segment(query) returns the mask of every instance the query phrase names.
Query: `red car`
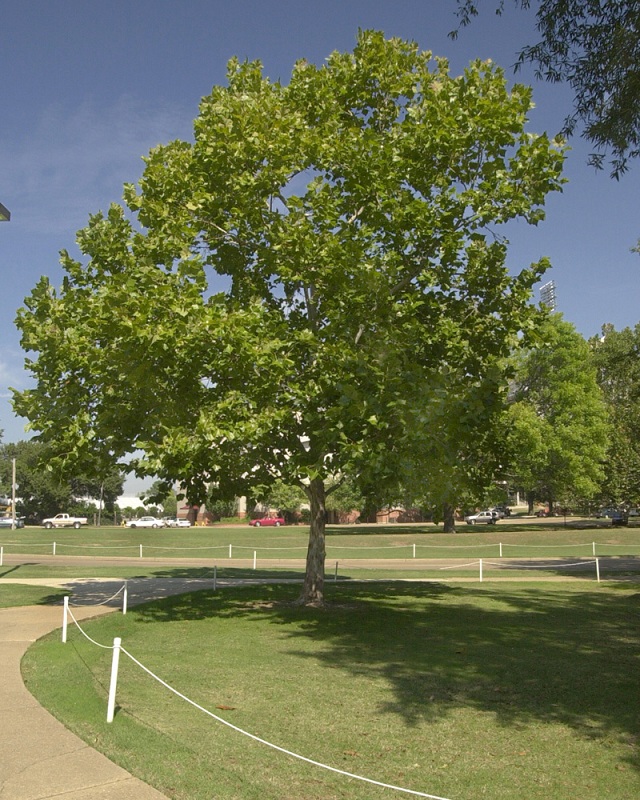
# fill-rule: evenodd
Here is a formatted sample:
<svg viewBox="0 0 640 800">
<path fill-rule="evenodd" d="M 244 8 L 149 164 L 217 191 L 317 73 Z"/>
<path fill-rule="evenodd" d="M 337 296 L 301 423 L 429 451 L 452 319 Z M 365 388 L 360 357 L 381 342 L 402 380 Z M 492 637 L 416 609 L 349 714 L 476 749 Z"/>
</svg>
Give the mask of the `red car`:
<svg viewBox="0 0 640 800">
<path fill-rule="evenodd" d="M 280 526 L 285 524 L 284 518 L 280 517 L 263 517 L 255 520 L 251 520 L 249 524 L 254 527 L 271 526 Z"/>
</svg>

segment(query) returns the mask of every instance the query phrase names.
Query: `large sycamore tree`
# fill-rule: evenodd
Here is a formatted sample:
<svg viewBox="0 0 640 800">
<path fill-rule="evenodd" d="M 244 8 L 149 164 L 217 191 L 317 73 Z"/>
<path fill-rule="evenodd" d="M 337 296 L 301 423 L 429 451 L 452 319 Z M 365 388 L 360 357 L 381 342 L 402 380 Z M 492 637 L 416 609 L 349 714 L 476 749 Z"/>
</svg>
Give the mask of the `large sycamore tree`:
<svg viewBox="0 0 640 800">
<path fill-rule="evenodd" d="M 637 0 L 512 0 L 515 6 L 535 13 L 539 41 L 521 48 L 515 68 L 527 63 L 534 65 L 537 77 L 554 83 L 567 82 L 574 94 L 573 112 L 565 119 L 564 131 L 570 136 L 581 125 L 583 137 L 597 148 L 589 157 L 590 164 L 601 167 L 607 154 L 610 159 L 612 177 L 618 178 L 628 169 L 630 161 L 640 157 L 640 4 Z M 457 0 L 457 13 L 462 27 L 467 26 L 485 4 L 479 0 Z M 500 14 L 505 10 L 505 0 L 494 0 L 487 4 Z M 450 34 L 455 38 L 459 31 Z"/>
<path fill-rule="evenodd" d="M 511 275 L 505 267 L 506 241 L 495 237 L 497 227 L 516 217 L 537 224 L 547 192 L 561 188 L 562 145 L 524 130 L 531 101 L 529 88 L 507 85 L 502 71 L 490 63 L 474 63 L 459 77 L 450 76 L 447 64 L 411 43 L 361 31 L 353 53 L 333 53 L 321 68 L 299 60 L 287 85 L 268 80 L 258 63 L 229 62 L 227 86 L 218 86 L 202 101 L 192 142 L 176 141 L 151 151 L 140 184 L 125 186 L 124 204 L 92 217 L 77 239 L 84 261 L 61 254 L 66 277 L 58 291 L 43 277 L 17 318 L 36 388 L 15 394 L 15 407 L 47 441 L 55 442 L 62 465 L 85 458 L 127 461 L 140 473 L 180 481 L 193 500 L 213 486 L 220 498 L 265 489 L 275 481 L 301 485 L 311 502 L 311 526 L 302 603 L 323 601 L 326 489 L 338 486 L 342 475 L 355 476 L 365 488 L 395 481 L 406 442 L 428 416 L 417 410 L 448 385 L 462 387 L 481 426 L 488 414 L 479 400 L 498 385 L 492 364 L 510 350 L 519 332 L 533 324 L 529 296 L 545 265 L 537 263 Z"/>
</svg>

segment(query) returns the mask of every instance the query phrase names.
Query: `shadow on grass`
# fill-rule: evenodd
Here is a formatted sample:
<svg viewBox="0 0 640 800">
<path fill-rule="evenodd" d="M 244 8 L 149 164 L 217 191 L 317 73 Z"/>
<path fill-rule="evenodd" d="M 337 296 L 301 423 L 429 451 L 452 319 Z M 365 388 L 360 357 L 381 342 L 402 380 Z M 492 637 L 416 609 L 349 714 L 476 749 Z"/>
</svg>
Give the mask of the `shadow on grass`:
<svg viewBox="0 0 640 800">
<path fill-rule="evenodd" d="M 291 604 L 299 587 L 267 586 L 247 587 L 175 597 L 137 609 L 141 620 L 154 621 L 221 617 L 265 620 L 286 628 L 291 655 L 298 659 L 312 659 L 328 668 L 338 668 L 362 679 L 385 680 L 389 688 L 388 698 L 378 712 L 402 717 L 408 726 L 441 718 L 461 707 L 492 713 L 501 725 L 512 727 L 551 722 L 569 726 L 582 737 L 600 740 L 604 746 L 614 740 L 628 746 L 628 763 L 638 770 L 640 763 L 637 746 L 640 730 L 638 675 L 640 666 L 640 593 L 593 590 L 578 591 L 559 588 L 452 587 L 433 584 L 390 584 L 328 588 L 329 609 L 301 608 Z M 312 652 L 302 642 L 311 639 L 323 644 Z"/>
</svg>

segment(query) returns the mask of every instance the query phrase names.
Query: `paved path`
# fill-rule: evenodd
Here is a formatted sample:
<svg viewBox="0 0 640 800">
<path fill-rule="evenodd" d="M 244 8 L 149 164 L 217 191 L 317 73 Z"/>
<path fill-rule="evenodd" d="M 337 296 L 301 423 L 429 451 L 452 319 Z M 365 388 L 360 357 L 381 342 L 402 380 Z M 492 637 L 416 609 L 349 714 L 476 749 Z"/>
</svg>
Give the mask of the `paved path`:
<svg viewBox="0 0 640 800">
<path fill-rule="evenodd" d="M 165 796 L 132 776 L 83 742 L 41 707 L 23 684 L 20 671 L 20 660 L 27 649 L 37 638 L 62 625 L 62 609 L 58 605 L 0 609 L 0 714 L 2 721 L 0 728 L 0 800 L 43 800 L 47 798 L 63 798 L 67 800 L 162 800 Z M 101 608 L 74 609 L 74 615 L 79 621 L 113 609 Z"/>
<path fill-rule="evenodd" d="M 21 677 L 20 664 L 23 655 L 30 645 L 45 634 L 62 626 L 63 605 L 43 606 L 0 608 L 0 768 L 0 800 L 46 800 L 51 797 L 60 800 L 167 800 L 164 795 L 131 775 L 92 748 L 67 729 L 41 706 L 25 687 Z M 74 596 L 73 616 L 79 621 L 113 611 L 122 604 L 122 594 L 108 606 L 95 604 L 110 597 L 122 587 L 122 580 L 23 579 L 14 581 L 3 579 L 3 583 L 10 582 L 71 588 Z M 211 580 L 183 579 L 137 579 L 128 582 L 131 590 L 129 602 L 133 604 L 211 586 Z"/>
</svg>

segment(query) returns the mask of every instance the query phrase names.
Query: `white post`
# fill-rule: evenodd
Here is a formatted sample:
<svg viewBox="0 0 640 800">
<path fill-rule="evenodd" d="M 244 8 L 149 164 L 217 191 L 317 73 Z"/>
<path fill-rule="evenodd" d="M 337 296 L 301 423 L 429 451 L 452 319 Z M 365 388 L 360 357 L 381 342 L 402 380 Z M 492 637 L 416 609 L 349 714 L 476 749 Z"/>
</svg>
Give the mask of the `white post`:
<svg viewBox="0 0 640 800">
<path fill-rule="evenodd" d="M 53 545 L 53 551 L 52 553 L 55 557 L 56 553 L 56 543 L 54 540 Z"/>
<path fill-rule="evenodd" d="M 338 561 L 336 561 L 335 566 L 334 579 L 334 583 L 337 582 L 338 572 Z"/>
<path fill-rule="evenodd" d="M 479 581 L 483 583 L 483 562 L 481 558 L 479 561 Z"/>
<path fill-rule="evenodd" d="M 500 542 L 499 549 L 499 557 L 502 558 L 503 556 L 502 542 L 501 544 Z"/>
<path fill-rule="evenodd" d="M 0 567 L 3 566 L 3 546 L 0 546 Z"/>
<path fill-rule="evenodd" d="M 413 559 L 417 558 L 416 557 L 416 546 L 414 542 L 413 547 Z"/>
<path fill-rule="evenodd" d="M 139 556 L 142 560 L 142 544 L 140 544 L 139 547 Z"/>
<path fill-rule="evenodd" d="M 233 558 L 232 557 L 232 544 L 230 544 L 229 547 L 229 559 Z"/>
<path fill-rule="evenodd" d="M 596 558 L 596 568 L 597 582 L 600 583 L 600 575 L 599 564 L 599 560 L 600 559 Z"/>
<path fill-rule="evenodd" d="M 254 551 L 253 562 L 253 569 L 256 570 L 257 566 L 257 551 Z"/>
<path fill-rule="evenodd" d="M 596 552 L 596 544 L 594 541 L 592 544 L 592 553 L 595 558 Z"/>
<path fill-rule="evenodd" d="M 216 591 L 217 587 L 217 567 L 218 566 L 214 565 L 214 570 L 213 587 L 213 591 Z"/>
<path fill-rule="evenodd" d="M 125 580 L 123 595 L 123 605 L 122 612 L 125 616 L 127 612 L 128 594 L 127 582 Z"/>
<path fill-rule="evenodd" d="M 112 664 L 110 684 L 108 700 L 107 719 L 107 723 L 112 723 L 114 716 L 117 680 L 118 674 L 118 670 L 121 641 L 119 637 L 114 638 Z"/>
<path fill-rule="evenodd" d="M 67 639 L 67 623 L 68 607 L 69 599 L 68 595 L 65 594 L 63 604 L 63 614 L 62 637 L 62 643 L 66 643 Z"/>
</svg>

